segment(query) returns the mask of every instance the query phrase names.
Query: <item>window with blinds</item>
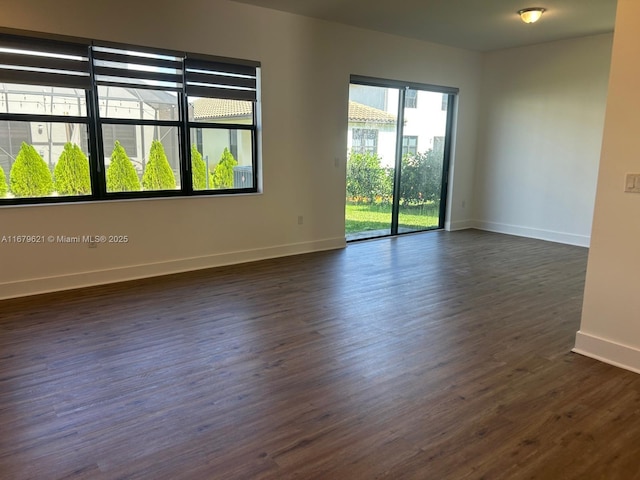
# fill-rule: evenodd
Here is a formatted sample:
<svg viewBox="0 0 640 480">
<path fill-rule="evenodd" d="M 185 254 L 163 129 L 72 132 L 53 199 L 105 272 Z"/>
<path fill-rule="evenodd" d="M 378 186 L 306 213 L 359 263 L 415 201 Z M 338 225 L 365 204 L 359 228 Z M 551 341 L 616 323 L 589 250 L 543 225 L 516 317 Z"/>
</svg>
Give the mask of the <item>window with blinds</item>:
<svg viewBox="0 0 640 480">
<path fill-rule="evenodd" d="M 243 172 L 241 185 L 245 188 L 249 183 L 252 189 L 256 188 L 255 165 L 256 125 L 254 108 L 257 98 L 257 72 L 255 66 L 220 62 L 210 62 L 197 58 L 186 58 L 185 63 L 185 89 L 189 106 L 189 121 L 190 137 L 198 139 L 207 172 L 204 181 L 195 186 L 199 190 L 223 190 L 237 187 L 237 172 Z M 246 182 L 247 172 L 251 174 L 252 182 Z M 192 167 L 195 171 L 197 164 L 193 162 Z"/>
<path fill-rule="evenodd" d="M 204 194 L 217 192 L 238 193 L 257 191 L 257 131 L 256 110 L 259 94 L 259 63 L 132 46 L 54 38 L 39 38 L 0 34 L 0 202 L 7 204 L 96 199 Z M 242 182 L 236 183 L 234 171 L 242 171 Z"/>
<path fill-rule="evenodd" d="M 0 195 L 3 200 L 22 202 L 45 198 L 56 199 L 72 196 L 88 196 L 93 193 L 87 145 L 89 119 L 87 109 L 87 99 L 91 88 L 89 46 L 51 40 L 45 41 L 0 34 L 0 170 Z"/>
</svg>

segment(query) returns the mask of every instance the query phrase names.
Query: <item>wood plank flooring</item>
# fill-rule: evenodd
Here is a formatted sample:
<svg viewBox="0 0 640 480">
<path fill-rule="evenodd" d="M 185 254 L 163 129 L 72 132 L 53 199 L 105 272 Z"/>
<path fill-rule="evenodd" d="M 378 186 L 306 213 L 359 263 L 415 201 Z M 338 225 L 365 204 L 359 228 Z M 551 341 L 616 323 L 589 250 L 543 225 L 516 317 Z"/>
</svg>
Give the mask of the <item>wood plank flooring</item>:
<svg viewBox="0 0 640 480">
<path fill-rule="evenodd" d="M 640 376 L 569 352 L 579 327 L 587 249 L 478 231 L 436 232 L 352 244 L 345 250 L 318 253 L 120 284 L 0 302 L 0 480 L 111 479 L 255 479 L 266 480 L 299 479 L 485 479 L 640 479 Z"/>
</svg>

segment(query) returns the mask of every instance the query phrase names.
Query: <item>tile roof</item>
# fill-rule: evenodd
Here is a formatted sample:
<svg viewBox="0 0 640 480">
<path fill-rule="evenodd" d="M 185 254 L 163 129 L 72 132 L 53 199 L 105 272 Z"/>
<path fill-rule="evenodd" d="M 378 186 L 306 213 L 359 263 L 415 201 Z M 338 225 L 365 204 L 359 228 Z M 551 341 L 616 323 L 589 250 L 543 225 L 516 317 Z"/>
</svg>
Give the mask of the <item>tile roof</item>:
<svg viewBox="0 0 640 480">
<path fill-rule="evenodd" d="M 212 98 L 200 98 L 193 103 L 194 119 L 213 118 L 225 118 L 248 117 L 252 115 L 252 101 L 235 100 Z"/>
<path fill-rule="evenodd" d="M 350 122 L 359 122 L 382 123 L 396 123 L 396 118 L 394 115 L 370 106 L 364 105 L 354 101 L 349 101 L 349 109 L 348 118 Z"/>
<path fill-rule="evenodd" d="M 247 117 L 252 115 L 252 102 L 248 101 L 221 99 L 215 98 L 200 98 L 193 103 L 194 119 L 215 118 L 228 118 Z M 382 110 L 353 101 L 349 101 L 349 105 L 348 118 L 349 122 L 386 123 L 392 124 L 396 122 L 395 116 Z"/>
</svg>

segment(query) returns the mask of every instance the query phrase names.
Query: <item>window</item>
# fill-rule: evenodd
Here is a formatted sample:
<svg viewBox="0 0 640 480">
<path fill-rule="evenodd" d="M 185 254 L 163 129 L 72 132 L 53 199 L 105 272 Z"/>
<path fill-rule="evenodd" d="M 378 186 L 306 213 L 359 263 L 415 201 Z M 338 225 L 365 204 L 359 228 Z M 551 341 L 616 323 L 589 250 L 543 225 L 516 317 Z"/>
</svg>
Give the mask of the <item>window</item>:
<svg viewBox="0 0 640 480">
<path fill-rule="evenodd" d="M 229 133 L 229 147 L 231 154 L 235 157 L 233 158 L 238 158 L 238 131 L 236 130 L 230 130 Z"/>
<path fill-rule="evenodd" d="M 202 194 L 216 192 L 237 193 L 257 191 L 257 131 L 256 110 L 259 63 L 128 46 L 103 45 L 22 37 L 0 34 L 0 170 L 0 204 L 56 202 L 77 199 L 92 200 Z"/>
<path fill-rule="evenodd" d="M 255 165 L 256 134 L 255 123 L 255 103 L 257 87 L 257 79 L 254 68 L 249 66 L 207 62 L 197 58 L 187 58 L 185 62 L 185 78 L 189 117 L 188 122 L 191 138 L 196 139 L 195 144 L 200 146 L 201 160 L 196 153 L 191 160 L 194 173 L 199 169 L 207 173 L 196 181 L 194 175 L 194 190 L 222 190 L 240 188 L 256 188 Z"/>
<path fill-rule="evenodd" d="M 441 110 L 443 111 L 447 111 L 448 107 L 449 94 L 442 94 Z"/>
<path fill-rule="evenodd" d="M 31 131 L 30 124 L 26 122 L 12 121 L 0 121 L 0 167 L 9 172 L 18 153 L 23 142 L 31 143 Z"/>
<path fill-rule="evenodd" d="M 433 138 L 433 146 L 432 150 L 439 153 L 444 151 L 445 143 L 445 137 L 443 136 L 436 136 L 434 137 Z"/>
<path fill-rule="evenodd" d="M 106 175 L 106 193 L 149 191 L 166 191 L 179 190 L 181 186 L 180 159 L 178 144 L 179 130 L 181 125 L 179 117 L 179 93 L 183 83 L 182 72 L 182 60 L 179 56 L 126 49 L 93 47 L 93 56 L 98 104 L 98 126 L 103 138 L 101 144 Z"/>
<path fill-rule="evenodd" d="M 88 49 L 84 46 L 52 41 L 42 42 L 30 39 L 2 36 L 0 40 L 0 141 L 2 149 L 0 164 L 0 196 L 23 202 L 35 197 L 52 199 L 92 194 L 87 146 L 88 121 L 87 114 L 87 95 L 90 89 L 90 79 Z M 7 194 L 7 182 L 10 190 Z"/>
<path fill-rule="evenodd" d="M 418 91 L 414 89 L 406 89 L 405 92 L 405 108 L 417 108 L 417 97 Z"/>
<path fill-rule="evenodd" d="M 352 151 L 356 153 L 366 153 L 377 154 L 378 130 L 372 129 L 354 128 L 352 132 Z"/>
<path fill-rule="evenodd" d="M 102 129 L 104 151 L 105 157 L 109 158 L 112 154 L 115 141 L 119 141 L 125 150 L 132 153 L 137 152 L 137 139 L 135 127 L 130 125 L 110 124 L 105 124 Z"/>
<path fill-rule="evenodd" d="M 418 151 L 418 136 L 403 136 L 402 145 L 402 155 L 403 157 L 408 154 L 415 155 Z"/>
</svg>

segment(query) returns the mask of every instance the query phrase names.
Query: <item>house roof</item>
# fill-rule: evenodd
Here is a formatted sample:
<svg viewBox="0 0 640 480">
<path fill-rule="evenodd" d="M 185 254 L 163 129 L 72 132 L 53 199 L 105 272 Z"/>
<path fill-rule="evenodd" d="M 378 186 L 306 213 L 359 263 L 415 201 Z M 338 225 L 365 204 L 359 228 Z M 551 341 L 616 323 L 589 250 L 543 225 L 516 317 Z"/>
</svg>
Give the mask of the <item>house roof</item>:
<svg viewBox="0 0 640 480">
<path fill-rule="evenodd" d="M 246 101 L 212 98 L 200 98 L 193 103 L 193 111 L 195 119 L 215 118 L 229 118 L 248 117 L 252 115 L 252 102 Z M 375 123 L 392 124 L 396 122 L 395 116 L 382 110 L 353 101 L 349 101 L 349 105 L 348 118 L 349 122 Z"/>
<path fill-rule="evenodd" d="M 248 101 L 211 98 L 200 98 L 193 103 L 193 111 L 195 119 L 212 118 L 225 118 L 248 117 L 252 116 L 252 102 Z"/>
<path fill-rule="evenodd" d="M 353 101 L 349 101 L 349 111 L 348 116 L 349 122 L 387 123 L 392 124 L 396 122 L 396 117 L 393 115 L 382 110 Z"/>
</svg>

